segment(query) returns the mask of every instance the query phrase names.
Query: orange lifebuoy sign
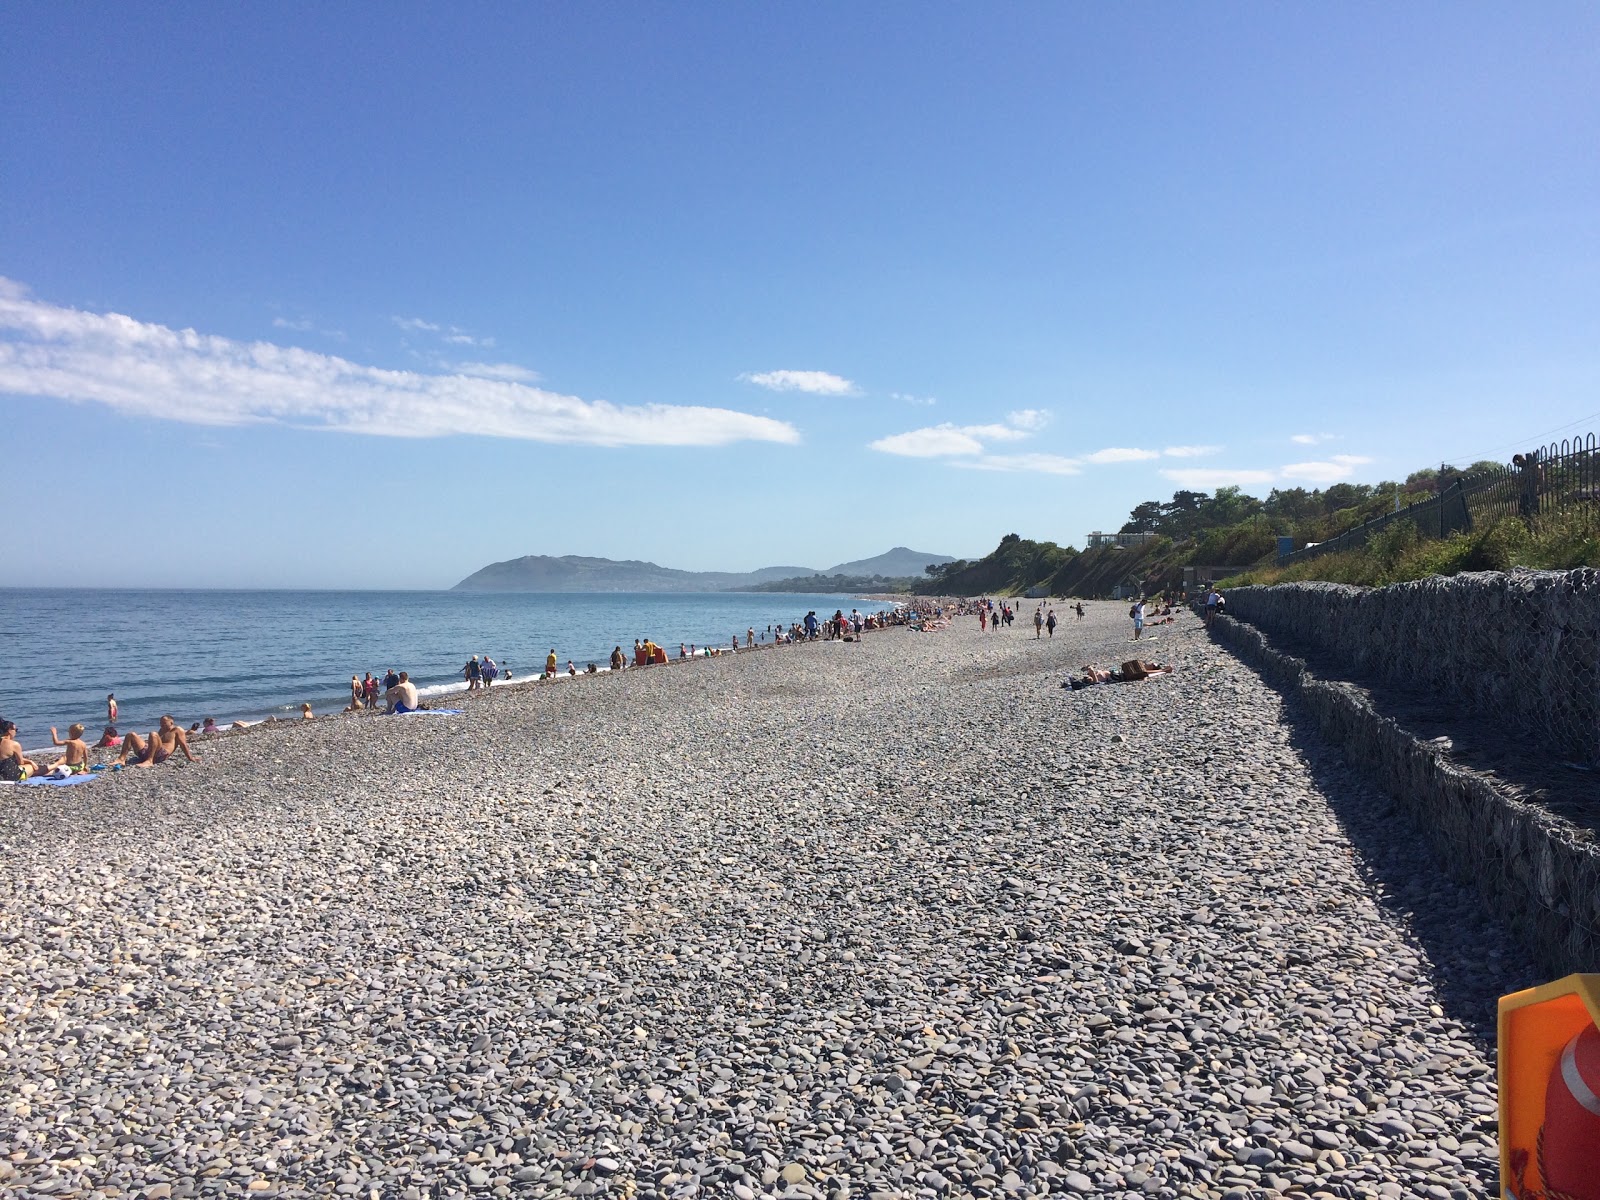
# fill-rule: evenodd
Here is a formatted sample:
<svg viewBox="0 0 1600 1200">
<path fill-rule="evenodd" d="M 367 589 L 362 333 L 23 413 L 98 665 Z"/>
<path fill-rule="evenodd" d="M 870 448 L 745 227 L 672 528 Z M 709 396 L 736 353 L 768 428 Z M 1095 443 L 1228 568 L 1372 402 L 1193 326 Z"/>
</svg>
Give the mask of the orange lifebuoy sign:
<svg viewBox="0 0 1600 1200">
<path fill-rule="evenodd" d="M 1600 1200 L 1600 975 L 1580 974 L 1500 998 L 1498 1016 L 1498 1081 L 1502 1196 L 1515 1200 Z"/>
</svg>

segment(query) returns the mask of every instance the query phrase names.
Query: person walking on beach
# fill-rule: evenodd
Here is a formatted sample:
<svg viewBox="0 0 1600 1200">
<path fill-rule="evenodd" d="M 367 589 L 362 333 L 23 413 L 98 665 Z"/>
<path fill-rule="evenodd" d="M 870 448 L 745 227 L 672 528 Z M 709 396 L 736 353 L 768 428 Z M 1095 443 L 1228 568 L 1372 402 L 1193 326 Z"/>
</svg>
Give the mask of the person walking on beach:
<svg viewBox="0 0 1600 1200">
<path fill-rule="evenodd" d="M 1044 622 L 1044 618 L 1042 609 L 1036 608 L 1034 619 L 1034 623 L 1036 632 L 1036 640 L 1041 639 Z"/>
<path fill-rule="evenodd" d="M 490 688 L 493 682 L 499 675 L 499 668 L 492 658 L 485 653 L 481 659 L 481 672 L 482 687 L 486 690 Z"/>
<path fill-rule="evenodd" d="M 362 709 L 364 702 L 364 689 L 359 677 L 353 674 L 351 680 L 351 706 L 345 711 L 356 711 Z"/>
<path fill-rule="evenodd" d="M 481 665 L 475 654 L 463 667 L 463 678 L 467 682 L 467 691 L 478 690 L 481 680 Z"/>
<path fill-rule="evenodd" d="M 1046 620 L 1046 624 L 1049 633 L 1049 637 L 1053 640 L 1054 631 L 1058 623 L 1056 615 L 1052 607 L 1049 611 Z"/>
<path fill-rule="evenodd" d="M 1084 617 L 1085 610 L 1081 600 L 1076 602 L 1075 603 L 1076 620 L 1080 620 Z"/>
<path fill-rule="evenodd" d="M 1145 621 L 1145 603 L 1143 599 L 1139 599 L 1131 606 L 1129 614 L 1133 621 L 1133 640 L 1141 640 Z"/>
<path fill-rule="evenodd" d="M 546 660 L 545 669 L 547 676 L 554 678 L 558 672 L 558 659 L 555 649 L 551 648 Z"/>
<path fill-rule="evenodd" d="M 377 680 L 370 671 L 365 674 L 363 682 L 363 693 L 366 710 L 375 710 L 377 706 L 377 700 L 379 687 Z"/>
<path fill-rule="evenodd" d="M 611 654 L 610 659 L 610 669 L 614 672 L 625 670 L 625 660 L 619 644 L 617 645 Z"/>
</svg>

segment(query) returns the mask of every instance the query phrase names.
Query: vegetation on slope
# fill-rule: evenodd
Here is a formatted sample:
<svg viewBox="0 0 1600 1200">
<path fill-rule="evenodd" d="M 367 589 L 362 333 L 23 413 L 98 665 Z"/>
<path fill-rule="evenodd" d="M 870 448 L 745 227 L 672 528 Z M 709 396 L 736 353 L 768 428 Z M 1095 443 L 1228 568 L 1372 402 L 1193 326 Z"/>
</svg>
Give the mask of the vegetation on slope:
<svg viewBox="0 0 1600 1200">
<path fill-rule="evenodd" d="M 1152 536 L 1121 547 L 1105 546 L 1083 551 L 1008 534 L 989 556 L 930 567 L 914 589 L 925 594 L 1016 594 L 1044 586 L 1054 595 L 1107 596 L 1120 585 L 1152 592 L 1182 583 L 1184 567 L 1236 568 L 1230 583 L 1318 579 L 1374 585 L 1462 571 L 1526 567 L 1563 568 L 1600 562 L 1600 532 L 1576 514 L 1545 516 L 1534 529 L 1514 517 L 1442 540 L 1425 539 L 1411 524 L 1401 521 L 1375 533 L 1363 549 L 1331 553 L 1282 569 L 1275 565 L 1279 537 L 1290 537 L 1296 546 L 1327 540 L 1399 507 L 1428 499 L 1460 477 L 1500 466 L 1484 461 L 1465 468 L 1428 469 L 1375 485 L 1336 483 L 1324 489 L 1274 488 L 1264 500 L 1225 486 L 1212 493 L 1180 489 L 1167 501 L 1147 501 L 1135 507 L 1121 533 Z"/>
</svg>

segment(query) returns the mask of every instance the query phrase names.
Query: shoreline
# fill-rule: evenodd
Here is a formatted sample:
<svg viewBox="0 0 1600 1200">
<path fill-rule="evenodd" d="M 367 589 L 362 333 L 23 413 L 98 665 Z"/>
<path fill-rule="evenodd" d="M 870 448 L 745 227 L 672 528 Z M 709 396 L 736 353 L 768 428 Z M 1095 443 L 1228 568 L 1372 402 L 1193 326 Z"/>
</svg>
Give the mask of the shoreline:
<svg viewBox="0 0 1600 1200">
<path fill-rule="evenodd" d="M 496 681 L 493 685 L 469 691 L 467 680 L 419 685 L 418 694 L 426 709 L 447 708 L 497 693 L 599 677 L 626 675 L 656 667 L 684 666 L 757 651 L 783 649 L 825 640 L 821 638 L 782 642 L 758 640 L 752 645 L 717 647 L 696 645 L 685 658 L 670 654 L 664 663 L 646 664 L 626 663 L 621 672 L 596 664 L 596 671 L 578 670 L 571 674 L 559 670 L 554 677 L 541 674 Z M 344 708 L 316 713 L 310 720 L 298 716 L 293 706 L 285 706 L 283 717 L 273 712 L 253 720 L 242 717 L 218 718 L 216 731 L 206 735 L 179 722 L 188 734 L 192 750 L 199 756 L 200 748 L 225 738 L 270 729 L 298 728 L 335 720 L 361 720 L 372 717 L 390 715 L 381 704 L 379 708 L 354 711 Z M 876 636 L 903 623 L 903 614 L 967 602 L 947 597 L 855 597 L 860 601 L 895 605 L 866 615 L 892 617 L 887 624 L 868 631 Z M 91 768 L 108 768 L 119 755 L 120 747 L 96 747 L 90 739 L 91 730 L 86 730 Z M 47 744 L 23 750 L 25 755 L 35 760 L 60 756 L 61 748 Z M 147 733 L 135 724 L 119 724 L 119 732 Z M 756 638 L 763 639 L 764 633 L 758 629 Z"/>
<path fill-rule="evenodd" d="M 122 717 L 117 723 L 119 733 L 130 731 L 143 733 L 154 726 L 157 718 L 163 712 L 171 714 L 180 725 L 186 728 L 208 716 L 215 718 L 220 726 L 227 728 L 235 721 L 243 721 L 250 725 L 274 721 L 278 722 L 297 719 L 300 703 L 310 702 L 318 715 L 342 710 L 348 702 L 348 688 L 335 683 L 330 687 L 313 687 L 302 690 L 297 694 L 271 703 L 240 697 L 230 701 L 185 703 L 181 701 L 163 700 L 152 709 L 150 704 L 140 702 L 138 695 L 149 687 L 136 682 L 132 684 L 122 682 L 113 688 L 124 700 Z M 17 721 L 21 739 L 33 743 L 23 752 L 31 757 L 53 754 L 55 749 L 45 741 L 47 727 L 53 723 L 59 730 L 64 730 L 75 721 L 81 721 L 86 727 L 86 740 L 92 742 L 98 739 L 105 724 L 103 705 L 95 704 L 99 714 L 84 717 L 81 707 L 75 715 L 67 705 L 48 716 L 42 714 L 50 710 L 41 705 L 22 703 L 0 708 L 0 715 Z M 439 674 L 435 655 L 435 667 L 424 682 L 413 671 L 413 682 L 417 683 L 419 695 L 425 699 L 457 694 L 466 691 L 466 681 L 461 678 L 459 667 L 444 675 Z M 893 606 L 931 602 L 932 598 L 905 596 L 864 597 L 859 595 L 827 594 L 829 600 L 837 602 L 842 599 L 854 600 L 858 604 L 869 603 L 880 607 L 877 612 Z M 393 664 L 396 669 L 406 668 L 405 654 L 388 654 L 387 658 L 366 654 L 358 656 Z M 765 607 L 766 593 L 712 593 L 716 597 L 737 595 L 741 600 L 756 599 Z M 580 601 L 586 597 L 613 597 L 614 593 L 559 593 L 560 597 Z M 679 593 L 642 593 L 641 597 L 650 600 L 676 600 Z M 197 668 L 201 673 L 224 670 L 223 664 L 206 661 Z M 572 656 L 562 656 L 562 661 L 572 657 L 580 674 L 584 674 L 588 658 L 580 660 Z M 686 639 L 673 638 L 669 640 L 657 639 L 662 646 L 673 645 Z M 493 649 L 495 640 L 491 637 L 479 641 Z M 781 599 L 785 596 L 801 594 L 772 594 L 771 599 Z M 91 593 L 103 592 L 107 589 L 77 589 Z M 106 672 L 108 677 L 121 678 L 120 672 Z M 512 682 L 520 684 L 530 677 L 523 675 Z M 749 621 L 747 616 L 738 623 L 742 630 Z M 373 667 L 373 673 L 381 676 L 383 667 Z M 191 589 L 158 589 L 186 593 Z M 511 657 L 520 657 L 513 645 Z M 725 651 L 727 642 L 715 644 Z M 129 717 L 130 710 L 143 714 Z M 91 667 L 94 674 L 101 674 L 100 669 Z M 535 657 L 542 662 L 544 656 L 541 652 Z M 501 637 L 502 644 L 514 640 Z M 817 598 L 825 594 L 814 594 L 811 603 Z M 622 623 L 631 623 L 624 614 Z M 778 622 L 771 622 L 769 627 L 776 627 Z M 19 589 L 36 592 L 42 589 Z M 529 654 L 528 661 L 533 661 L 535 656 Z M 504 686 L 503 680 L 495 686 Z"/>
</svg>

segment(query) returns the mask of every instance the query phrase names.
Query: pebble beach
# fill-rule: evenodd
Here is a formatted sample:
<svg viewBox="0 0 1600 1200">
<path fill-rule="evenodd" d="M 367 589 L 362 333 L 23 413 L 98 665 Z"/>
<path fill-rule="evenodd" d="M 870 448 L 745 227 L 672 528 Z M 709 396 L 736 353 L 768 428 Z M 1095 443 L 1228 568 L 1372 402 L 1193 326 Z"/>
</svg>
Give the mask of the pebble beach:
<svg viewBox="0 0 1600 1200">
<path fill-rule="evenodd" d="M 981 634 L 974 616 L 929 634 L 891 627 L 855 643 L 814 643 L 455 698 L 462 716 L 353 716 L 277 726 L 195 743 L 201 764 L 124 771 L 75 788 L 0 788 L 0 1191 L 17 1196 L 689 1197 L 1202 1196 L 1464 1197 L 1497 1195 L 1494 999 L 1543 978 L 1398 812 L 1188 613 L 1131 644 L 1125 603 L 1102 603 L 1037 641 L 1027 600 L 1013 629 Z M 1176 664 L 1174 675 L 1069 693 L 1059 685 L 1088 661 L 1112 666 L 1137 652 Z"/>
</svg>

